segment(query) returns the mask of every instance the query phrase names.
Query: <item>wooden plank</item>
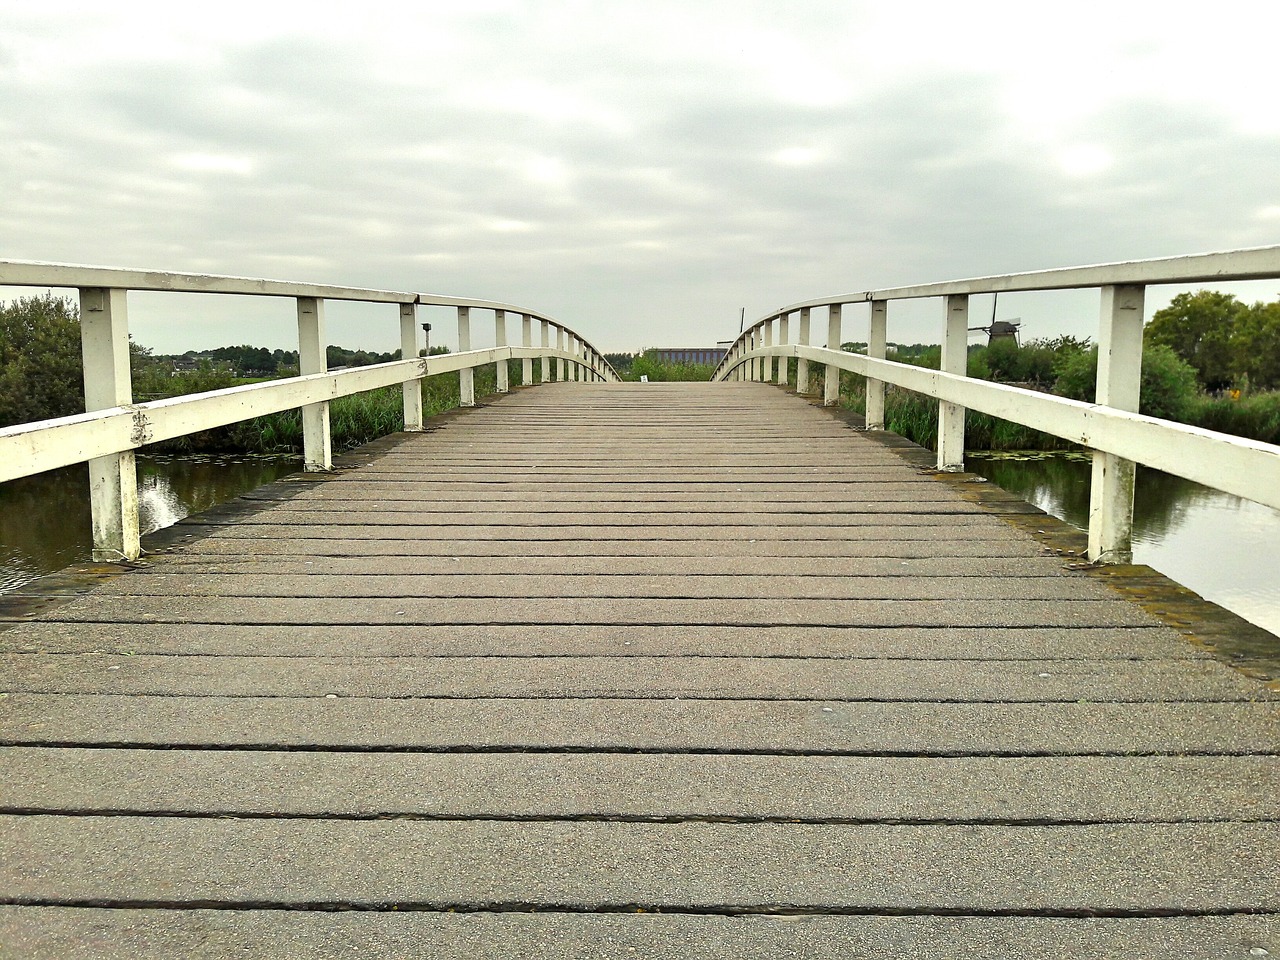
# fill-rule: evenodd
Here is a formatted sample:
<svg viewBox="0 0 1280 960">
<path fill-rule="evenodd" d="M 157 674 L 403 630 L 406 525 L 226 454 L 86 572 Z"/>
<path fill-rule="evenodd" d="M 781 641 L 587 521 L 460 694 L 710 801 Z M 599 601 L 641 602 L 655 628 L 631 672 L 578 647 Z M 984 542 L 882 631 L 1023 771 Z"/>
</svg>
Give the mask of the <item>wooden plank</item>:
<svg viewBox="0 0 1280 960">
<path fill-rule="evenodd" d="M 258 494 L 250 512 L 228 510 L 181 524 L 172 551 L 0 634 L 0 755 L 11 775 L 0 786 L 0 900 L 0 934 L 7 944 L 95 944 L 86 955 L 234 955 L 252 930 L 258 952 L 323 956 L 361 936 L 360 952 L 430 956 L 582 955 L 592 931 L 643 954 L 691 956 L 874 955 L 1035 955 L 1051 942 L 1055 956 L 1218 954 L 1273 943 L 1280 904 L 1280 872 L 1259 853 L 1279 840 L 1280 708 L 1276 693 L 1226 667 L 1001 519 L 1026 508 L 1004 495 L 972 499 L 802 401 L 762 384 L 614 386 L 567 383 L 524 391 L 357 458 L 358 466 Z M 751 926 L 727 913 L 797 913 Z"/>
</svg>

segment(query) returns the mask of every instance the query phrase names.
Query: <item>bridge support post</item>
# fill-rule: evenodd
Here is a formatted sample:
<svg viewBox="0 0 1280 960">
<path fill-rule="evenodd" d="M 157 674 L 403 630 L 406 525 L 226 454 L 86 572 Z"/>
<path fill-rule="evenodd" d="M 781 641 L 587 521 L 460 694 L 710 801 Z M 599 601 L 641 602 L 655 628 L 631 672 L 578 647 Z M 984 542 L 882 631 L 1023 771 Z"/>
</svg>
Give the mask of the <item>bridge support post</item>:
<svg viewBox="0 0 1280 960">
<path fill-rule="evenodd" d="M 945 298 L 945 327 L 941 353 L 940 369 L 944 372 L 964 376 L 967 369 L 968 319 L 968 295 L 950 295 Z M 939 420 L 937 450 L 937 469 L 954 473 L 964 469 L 965 407 L 939 400 Z"/>
<path fill-rule="evenodd" d="M 421 431 L 423 427 L 422 382 L 417 379 L 403 383 L 404 430 L 410 432 Z M 409 360 L 418 357 L 416 305 L 412 303 L 401 303 L 399 307 L 402 359 Z"/>
<path fill-rule="evenodd" d="M 551 361 L 548 356 L 544 355 L 540 358 L 540 382 L 545 383 L 549 382 L 550 378 L 550 367 Z M 541 320 L 540 342 L 542 350 L 549 350 L 550 344 L 549 332 L 550 326 L 547 320 Z"/>
<path fill-rule="evenodd" d="M 1145 291 L 1142 285 L 1116 285 L 1102 288 L 1096 392 L 1097 404 L 1136 413 L 1139 406 L 1141 378 L 1142 338 Z M 1091 562 L 1128 563 L 1132 561 L 1132 540 L 1135 464 L 1111 454 L 1093 451 L 1090 494 L 1088 558 Z"/>
<path fill-rule="evenodd" d="M 81 288 L 79 294 L 86 413 L 132 403 L 127 315 L 127 292 L 121 289 Z M 95 561 L 135 560 L 141 555 L 135 453 L 130 451 L 88 460 L 93 538 L 92 556 Z"/>
<path fill-rule="evenodd" d="M 509 392 L 509 368 L 507 358 L 501 357 L 495 363 L 496 388 L 499 393 Z M 507 335 L 506 316 L 504 310 L 495 310 L 495 346 L 500 348 L 508 346 Z"/>
<path fill-rule="evenodd" d="M 529 315 L 525 314 L 522 318 L 522 346 L 527 349 L 532 348 L 532 321 Z M 522 386 L 528 386 L 533 383 L 533 359 L 527 357 L 522 359 L 521 369 L 522 373 Z"/>
<path fill-rule="evenodd" d="M 777 370 L 776 383 L 785 386 L 789 381 L 789 359 L 783 355 L 777 358 L 778 365 Z M 778 326 L 778 346 L 785 345 L 789 339 L 789 315 L 785 313 L 779 315 Z"/>
<path fill-rule="evenodd" d="M 324 300 L 319 298 L 299 297 L 297 303 L 299 342 L 299 372 L 303 375 L 327 372 L 327 361 L 324 324 Z M 329 402 L 322 402 L 305 405 L 301 408 L 303 428 L 304 472 L 324 472 L 332 469 L 332 459 Z"/>
<path fill-rule="evenodd" d="M 827 350 L 841 351 L 842 335 L 841 323 L 842 317 L 842 304 L 833 304 L 828 307 L 828 325 Z M 832 405 L 838 403 L 840 384 L 840 368 L 829 364 L 825 368 L 824 393 L 824 405 Z"/>
<path fill-rule="evenodd" d="M 871 312 L 868 345 L 868 357 L 876 359 L 885 359 L 887 350 L 887 301 L 873 300 L 871 304 Z M 885 382 L 867 377 L 866 385 L 865 426 L 871 430 L 883 430 L 885 426 L 884 408 L 885 402 Z"/>
<path fill-rule="evenodd" d="M 799 394 L 806 395 L 810 393 L 810 380 L 809 359 L 800 357 L 797 362 L 797 372 L 796 389 Z M 810 326 L 811 320 L 809 307 L 803 307 L 800 311 L 797 344 L 808 346 L 810 342 Z"/>
<path fill-rule="evenodd" d="M 773 343 L 773 332 L 774 322 L 771 318 L 764 321 L 761 328 L 762 338 L 761 346 L 766 349 L 771 347 Z M 761 373 L 760 380 L 767 383 L 773 381 L 773 358 L 769 356 L 761 357 Z"/>
<path fill-rule="evenodd" d="M 563 383 L 567 377 L 567 364 L 565 358 L 562 356 L 557 358 L 556 367 L 556 380 Z M 558 353 L 564 354 L 566 347 L 566 337 L 564 328 L 556 326 L 556 347 Z"/>
<path fill-rule="evenodd" d="M 475 406 L 474 377 L 474 370 L 470 368 L 459 370 L 460 406 Z M 458 309 L 458 330 L 459 352 L 465 352 L 471 350 L 470 319 L 470 308 L 461 305 Z"/>
</svg>

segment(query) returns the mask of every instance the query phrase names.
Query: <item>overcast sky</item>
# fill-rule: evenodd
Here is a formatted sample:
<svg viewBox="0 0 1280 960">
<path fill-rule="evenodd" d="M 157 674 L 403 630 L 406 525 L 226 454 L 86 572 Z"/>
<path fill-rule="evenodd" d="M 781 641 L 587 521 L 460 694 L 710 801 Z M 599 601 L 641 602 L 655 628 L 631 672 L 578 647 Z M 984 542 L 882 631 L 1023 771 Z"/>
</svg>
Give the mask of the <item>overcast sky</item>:
<svg viewBox="0 0 1280 960">
<path fill-rule="evenodd" d="M 1087 3 L 617 2 L 280 3 L 0 3 L 0 257 L 273 277 L 472 296 L 513 302 L 557 316 L 606 350 L 706 344 L 735 335 L 741 306 L 750 320 L 788 302 L 886 285 L 1280 243 L 1280 84 L 1274 71 L 1280 4 Z M 244 342 L 284 348 L 296 343 L 292 304 L 136 295 L 129 301 L 134 338 L 163 352 Z M 1001 299 L 1000 317 L 1024 317 L 1024 336 L 1093 333 L 1098 294 Z M 346 346 L 385 349 L 398 345 L 395 307 L 329 310 L 329 340 Z M 890 340 L 937 342 L 937 304 L 890 310 Z M 844 338 L 864 339 L 862 314 L 851 311 Z M 1280 295 L 1274 282 L 1243 289 L 1251 300 Z M 990 298 L 974 299 L 975 323 L 990 316 Z M 444 313 L 428 317 L 452 341 Z"/>
</svg>

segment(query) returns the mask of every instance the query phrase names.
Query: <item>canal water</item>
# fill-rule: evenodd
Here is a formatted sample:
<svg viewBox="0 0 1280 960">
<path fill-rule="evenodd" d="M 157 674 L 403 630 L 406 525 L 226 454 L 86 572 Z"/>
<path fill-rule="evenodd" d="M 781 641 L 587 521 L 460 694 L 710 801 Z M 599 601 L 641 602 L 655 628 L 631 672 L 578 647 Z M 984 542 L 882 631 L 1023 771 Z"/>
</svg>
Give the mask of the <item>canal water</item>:
<svg viewBox="0 0 1280 960">
<path fill-rule="evenodd" d="M 0 484 L 0 592 L 9 591 L 40 576 L 90 558 L 92 545 L 87 466 L 78 465 Z M 141 528 L 144 534 L 161 529 L 301 468 L 297 457 L 205 456 L 138 456 L 137 463 Z"/>
<path fill-rule="evenodd" d="M 1210 600 L 1280 637 L 1280 511 L 1155 470 L 1139 466 L 1136 479 L 1133 552 L 1135 563 L 1148 565 Z M 966 467 L 1056 517 L 1083 530 L 1087 529 L 1091 464 L 1087 452 L 1057 453 L 966 454 Z"/>
<path fill-rule="evenodd" d="M 1139 468 L 1136 495 L 1134 557 L 1222 606 L 1280 636 L 1280 512 L 1156 471 Z M 0 484 L 0 593 L 90 556 L 87 468 L 79 466 Z M 144 533 L 162 528 L 299 469 L 297 457 L 139 456 L 138 465 L 141 518 Z M 969 455 L 968 468 L 1057 517 L 1084 529 L 1087 523 L 1090 462 L 1083 453 Z"/>
</svg>

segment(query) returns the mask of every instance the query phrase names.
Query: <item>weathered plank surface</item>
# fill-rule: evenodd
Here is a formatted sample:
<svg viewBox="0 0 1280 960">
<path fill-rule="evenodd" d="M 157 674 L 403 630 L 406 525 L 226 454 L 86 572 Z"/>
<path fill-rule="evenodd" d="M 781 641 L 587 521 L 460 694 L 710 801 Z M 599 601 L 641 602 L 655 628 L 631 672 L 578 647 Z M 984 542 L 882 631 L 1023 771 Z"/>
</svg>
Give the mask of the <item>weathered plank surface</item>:
<svg viewBox="0 0 1280 960">
<path fill-rule="evenodd" d="M 0 753 L 0 945 L 5 956 L 738 957 L 1247 957 L 1279 952 L 1280 703 L 1269 689 L 1218 662 L 921 469 L 801 401 L 764 385 L 561 385 L 520 392 L 324 479 L 304 478 L 255 492 L 253 516 L 192 518 L 182 548 L 0 634 Z"/>
</svg>

